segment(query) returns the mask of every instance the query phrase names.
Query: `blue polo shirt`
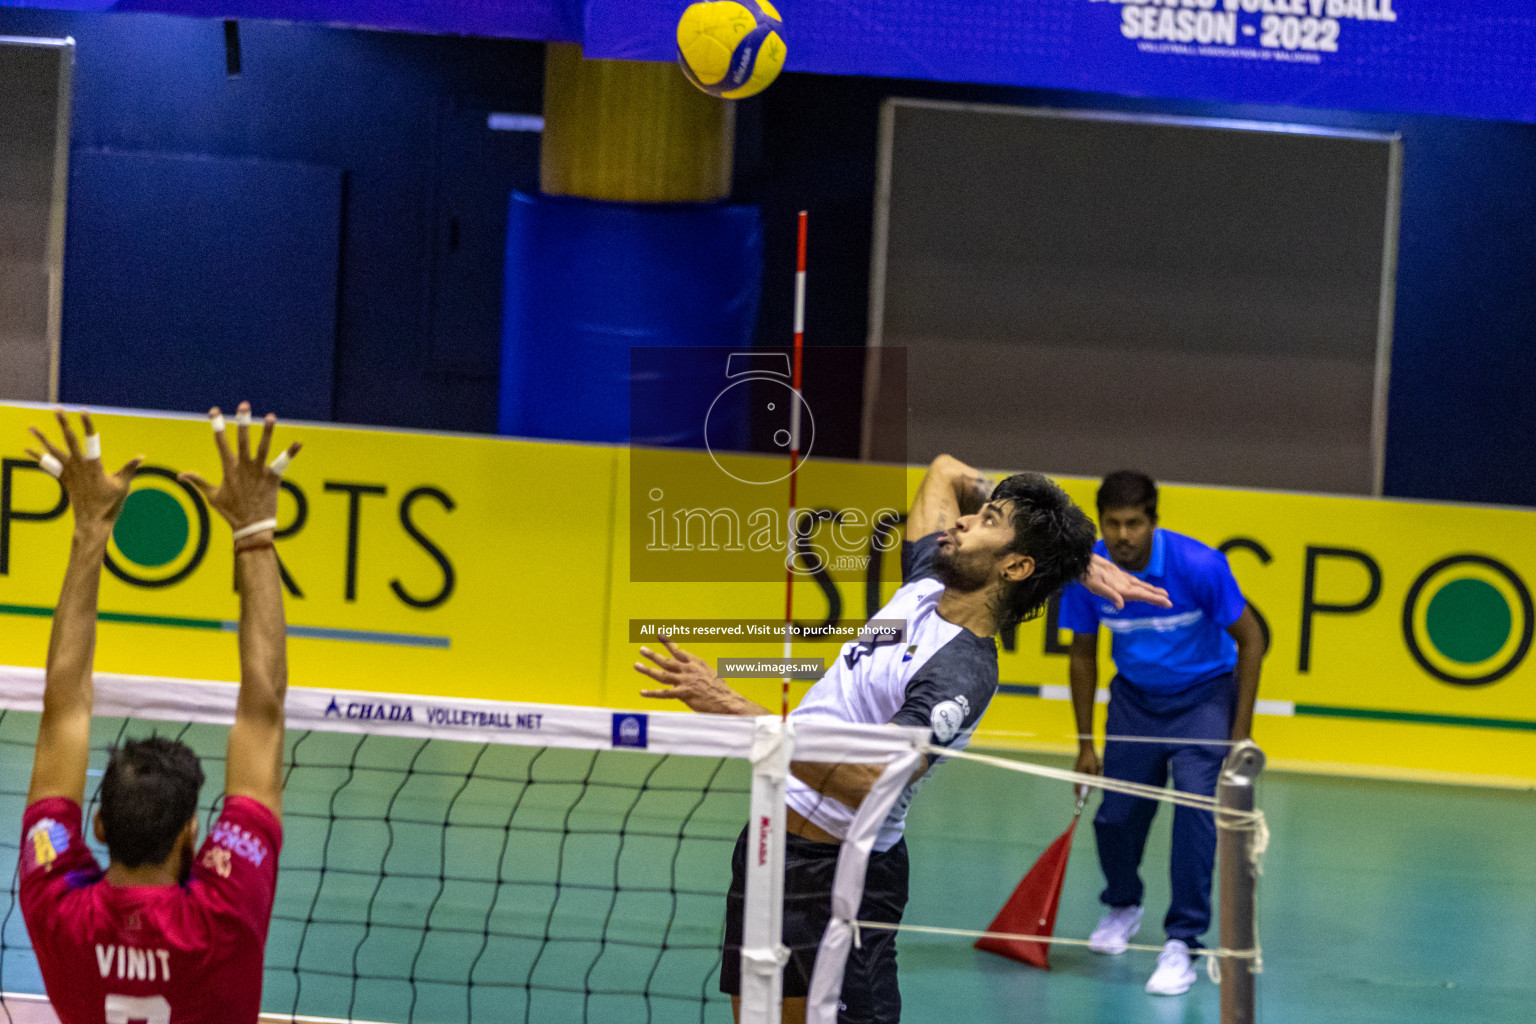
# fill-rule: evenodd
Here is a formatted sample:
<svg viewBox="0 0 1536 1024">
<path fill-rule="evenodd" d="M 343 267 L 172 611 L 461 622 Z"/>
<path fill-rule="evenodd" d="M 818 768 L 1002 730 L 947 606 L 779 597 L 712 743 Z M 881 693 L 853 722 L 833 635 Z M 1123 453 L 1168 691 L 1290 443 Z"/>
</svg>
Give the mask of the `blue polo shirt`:
<svg viewBox="0 0 1536 1024">
<path fill-rule="evenodd" d="M 1161 528 L 1155 530 L 1151 555 L 1146 569 L 1133 575 L 1166 590 L 1173 607 L 1165 609 L 1141 602 L 1128 602 L 1121 610 L 1074 582 L 1063 591 L 1058 624 L 1079 634 L 1093 634 L 1101 623 L 1112 633 L 1112 655 L 1119 674 L 1142 690 L 1153 693 L 1174 693 L 1235 668 L 1237 660 L 1236 643 L 1226 631 L 1242 614 L 1247 605 L 1224 554 L 1192 538 Z M 1106 544 L 1101 539 L 1093 550 L 1108 558 Z"/>
</svg>

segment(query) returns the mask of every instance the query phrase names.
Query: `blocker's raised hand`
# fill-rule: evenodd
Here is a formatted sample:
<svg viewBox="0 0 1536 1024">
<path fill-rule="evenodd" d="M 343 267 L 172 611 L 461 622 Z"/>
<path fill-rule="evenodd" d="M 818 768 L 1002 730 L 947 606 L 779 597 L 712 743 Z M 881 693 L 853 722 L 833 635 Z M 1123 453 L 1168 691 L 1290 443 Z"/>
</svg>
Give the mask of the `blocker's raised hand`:
<svg viewBox="0 0 1536 1024">
<path fill-rule="evenodd" d="M 276 513 L 282 473 L 302 446 L 296 441 L 267 464 L 277 417 L 267 413 L 256 452 L 252 454 L 250 444 L 251 414 L 249 402 L 241 402 L 236 417 L 236 444 L 232 447 L 229 442 L 224 417 L 217 407 L 210 410 L 209 416 L 223 471 L 222 482 L 217 488 L 196 473 L 182 473 L 179 478 L 198 488 L 210 504 L 235 530 L 237 538 L 276 528 Z"/>
<path fill-rule="evenodd" d="M 43 450 L 26 449 L 26 453 L 63 486 L 74 514 L 77 528 L 110 530 L 123 506 L 133 477 L 144 460 L 143 455 L 132 458 L 115 474 L 107 474 L 101 462 L 101 438 L 88 413 L 82 410 L 80 416 L 84 437 L 83 443 L 70 424 L 63 409 L 54 412 L 62 433 L 65 449 L 56 446 L 36 427 L 29 428 Z"/>
</svg>

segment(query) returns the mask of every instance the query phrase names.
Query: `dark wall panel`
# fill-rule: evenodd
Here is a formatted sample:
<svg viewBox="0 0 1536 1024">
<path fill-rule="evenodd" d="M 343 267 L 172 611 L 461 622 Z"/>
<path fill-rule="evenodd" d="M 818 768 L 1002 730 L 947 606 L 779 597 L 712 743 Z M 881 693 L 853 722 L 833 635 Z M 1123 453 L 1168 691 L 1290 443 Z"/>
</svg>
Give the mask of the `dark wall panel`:
<svg viewBox="0 0 1536 1024">
<path fill-rule="evenodd" d="M 322 420 L 333 417 L 334 346 L 342 175 L 339 169 L 255 160 L 87 150 L 75 153 L 71 168 L 69 229 L 61 397 L 67 402 L 194 411 L 249 399 L 258 410 L 281 408 L 287 417 Z"/>
<path fill-rule="evenodd" d="M 743 104 L 738 145 L 738 197 L 763 203 L 768 247 L 760 341 L 774 343 L 787 336 L 791 307 L 784 298 L 794 269 L 793 209 L 809 206 L 812 219 L 806 337 L 820 343 L 859 344 L 867 333 L 868 276 L 881 101 L 890 96 L 1254 120 L 1400 133 L 1403 141 L 1403 173 L 1393 354 L 1389 392 L 1384 492 L 1395 497 L 1536 505 L 1536 287 L 1536 125 L 1259 106 L 1240 106 L 1080 93 L 788 74 L 765 93 L 756 109 Z M 1283 190 L 1269 201 L 1285 203 Z"/>
<path fill-rule="evenodd" d="M 63 225 L 54 202 L 65 194 L 55 181 L 61 114 L 67 124 L 68 102 L 61 107 L 61 79 L 66 82 L 73 49 L 60 42 L 0 38 L 0 398 L 45 401 L 52 397 L 57 302 L 54 288 L 60 240 L 55 232 Z"/>
<path fill-rule="evenodd" d="M 1389 135 L 1263 131 L 1219 121 L 1072 117 L 1014 107 L 900 103 L 887 112 L 893 130 L 881 343 L 907 347 L 914 378 L 906 397 L 910 451 L 922 462 L 956 445 L 984 465 L 1025 465 L 1090 477 L 1130 464 L 1165 480 L 1371 495 L 1377 486 L 1376 387 L 1388 212 L 1396 203 L 1395 154 Z"/>
<path fill-rule="evenodd" d="M 334 375 L 330 410 L 336 421 L 487 432 L 495 429 L 501 316 L 502 243 L 507 197 L 513 188 L 537 187 L 537 133 L 491 132 L 487 112 L 537 113 L 541 108 L 543 45 L 524 41 L 422 36 L 259 21 L 240 21 L 241 74 L 228 75 L 223 22 L 145 14 L 90 14 L 0 7 L 0 35 L 74 36 L 77 43 L 72 149 L 195 155 L 333 167 L 342 171 L 339 281 L 331 310 Z M 69 284 L 63 301 L 72 324 L 81 322 L 69 307 L 92 300 Z M 71 232 L 85 227 L 72 217 Z"/>
<path fill-rule="evenodd" d="M 1536 505 L 1536 126 L 1415 117 L 1404 123 L 1404 186 L 1386 472 L 1387 493 L 1408 497 Z"/>
</svg>

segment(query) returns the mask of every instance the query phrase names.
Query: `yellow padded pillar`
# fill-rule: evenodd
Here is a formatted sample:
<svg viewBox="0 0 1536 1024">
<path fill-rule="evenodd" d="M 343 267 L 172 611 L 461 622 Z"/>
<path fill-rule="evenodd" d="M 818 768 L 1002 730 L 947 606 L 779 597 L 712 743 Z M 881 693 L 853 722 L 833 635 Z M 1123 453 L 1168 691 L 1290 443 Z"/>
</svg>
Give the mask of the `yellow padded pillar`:
<svg viewBox="0 0 1536 1024">
<path fill-rule="evenodd" d="M 731 188 L 734 123 L 734 103 L 708 96 L 688 83 L 680 70 L 671 63 L 584 59 L 579 44 L 551 43 L 547 45 L 540 180 L 543 193 L 632 202 L 706 202 L 728 197 Z"/>
</svg>

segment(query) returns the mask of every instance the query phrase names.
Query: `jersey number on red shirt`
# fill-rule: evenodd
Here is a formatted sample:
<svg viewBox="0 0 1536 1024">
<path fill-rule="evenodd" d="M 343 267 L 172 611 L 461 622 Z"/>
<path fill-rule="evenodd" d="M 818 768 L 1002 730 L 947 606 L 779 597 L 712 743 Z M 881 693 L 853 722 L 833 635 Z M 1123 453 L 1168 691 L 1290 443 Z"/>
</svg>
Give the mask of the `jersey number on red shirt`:
<svg viewBox="0 0 1536 1024">
<path fill-rule="evenodd" d="M 105 998 L 105 1024 L 171 1024 L 171 1008 L 169 1003 L 163 996 L 139 997 L 109 994 Z"/>
</svg>

